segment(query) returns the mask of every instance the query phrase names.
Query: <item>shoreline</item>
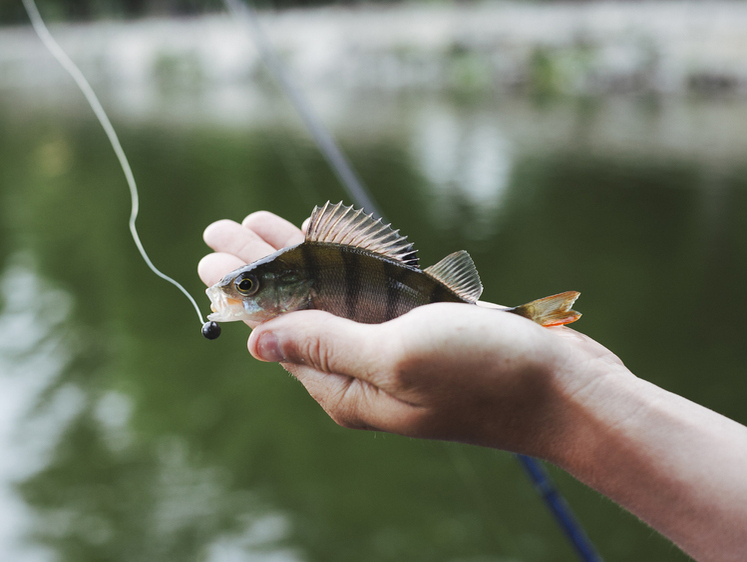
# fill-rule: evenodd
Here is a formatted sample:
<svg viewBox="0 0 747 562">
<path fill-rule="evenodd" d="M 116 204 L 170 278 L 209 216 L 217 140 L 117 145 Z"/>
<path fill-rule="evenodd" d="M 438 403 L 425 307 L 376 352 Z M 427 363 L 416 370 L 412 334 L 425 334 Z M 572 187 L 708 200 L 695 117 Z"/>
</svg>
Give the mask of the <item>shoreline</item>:
<svg viewBox="0 0 747 562">
<path fill-rule="evenodd" d="M 570 95 L 598 95 L 645 92 L 663 95 L 693 93 L 747 96 L 747 4 L 721 1 L 705 3 L 623 2 L 536 4 L 504 2 L 448 5 L 403 4 L 392 6 L 325 7 L 259 13 L 261 25 L 291 72 L 305 87 L 397 92 L 410 90 L 451 91 L 535 92 Z M 167 87 L 195 87 L 203 84 L 240 85 L 260 80 L 260 62 L 249 32 L 225 13 L 180 19 L 151 19 L 50 25 L 53 35 L 93 82 L 126 85 L 157 83 Z M 3 28 L 0 34 L 0 89 L 31 89 L 64 83 L 64 76 L 43 49 L 29 26 Z"/>
</svg>

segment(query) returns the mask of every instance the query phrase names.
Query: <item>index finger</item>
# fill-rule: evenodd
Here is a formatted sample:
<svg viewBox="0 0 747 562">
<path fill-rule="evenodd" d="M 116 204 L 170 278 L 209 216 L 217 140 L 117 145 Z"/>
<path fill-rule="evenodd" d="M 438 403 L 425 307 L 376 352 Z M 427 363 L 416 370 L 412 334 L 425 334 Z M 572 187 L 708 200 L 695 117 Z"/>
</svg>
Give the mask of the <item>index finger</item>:
<svg viewBox="0 0 747 562">
<path fill-rule="evenodd" d="M 245 263 L 251 263 L 274 252 L 278 249 L 266 242 L 262 237 L 252 230 L 246 228 L 231 220 L 222 220 L 209 225 L 204 232 L 203 237 L 206 243 L 216 252 L 234 255 Z"/>
<path fill-rule="evenodd" d="M 251 230 L 277 250 L 285 247 L 303 242 L 304 238 L 303 234 L 300 229 L 288 221 L 268 211 L 257 211 L 247 216 L 242 222 L 242 226 Z"/>
</svg>

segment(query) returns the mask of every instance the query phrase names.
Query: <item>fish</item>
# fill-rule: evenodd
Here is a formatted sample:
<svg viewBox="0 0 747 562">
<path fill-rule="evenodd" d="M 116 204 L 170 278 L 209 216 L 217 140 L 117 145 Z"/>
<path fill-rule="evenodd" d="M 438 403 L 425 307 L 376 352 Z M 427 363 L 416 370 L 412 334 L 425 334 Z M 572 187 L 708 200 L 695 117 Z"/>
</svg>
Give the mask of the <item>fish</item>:
<svg viewBox="0 0 747 562">
<path fill-rule="evenodd" d="M 421 270 L 414 246 L 396 230 L 361 209 L 328 202 L 321 207 L 316 206 L 311 214 L 304 242 L 285 248 L 231 272 L 206 290 L 213 312 L 207 319 L 216 322 L 244 321 L 261 322 L 292 311 L 318 309 L 362 323 L 382 323 L 402 315 L 419 306 L 439 302 L 477 304 L 483 288 L 476 266 L 468 253 L 463 250 L 452 253 L 434 265 Z M 517 306 L 498 310 L 521 316 L 547 327 L 567 324 L 577 320 L 582 314 L 570 308 L 581 293 L 568 291 Z"/>
</svg>

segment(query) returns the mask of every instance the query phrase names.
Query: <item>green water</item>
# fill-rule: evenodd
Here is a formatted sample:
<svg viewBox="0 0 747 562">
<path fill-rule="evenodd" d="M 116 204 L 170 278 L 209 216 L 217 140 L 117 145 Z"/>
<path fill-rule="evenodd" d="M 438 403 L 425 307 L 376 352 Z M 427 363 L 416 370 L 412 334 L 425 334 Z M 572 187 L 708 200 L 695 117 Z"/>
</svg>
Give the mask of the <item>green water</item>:
<svg viewBox="0 0 747 562">
<path fill-rule="evenodd" d="M 498 451 L 339 429 L 279 366 L 258 363 L 246 353 L 247 327 L 233 323 L 215 343 L 200 338 L 197 318 L 184 297 L 145 268 L 128 234 L 129 200 L 122 174 L 98 126 L 81 105 L 30 107 L 8 102 L 0 106 L 0 387 L 14 416 L 6 419 L 0 512 L 18 521 L 5 535 L 13 539 L 15 560 L 112 561 L 450 561 L 570 561 L 576 559 L 511 455 Z M 441 113 L 423 114 L 423 99 L 393 98 L 371 102 L 380 114 L 365 116 L 366 99 L 348 103 L 336 128 L 349 155 L 390 221 L 414 242 L 425 266 L 458 249 L 469 249 L 483 278 L 486 299 L 512 305 L 571 288 L 583 292 L 577 308 L 585 314 L 576 327 L 611 348 L 640 376 L 746 424 L 747 420 L 743 311 L 747 308 L 747 170 L 743 161 L 718 150 L 705 138 L 686 151 L 661 145 L 649 132 L 658 126 L 668 110 L 644 102 L 628 106 L 640 122 L 620 148 L 597 137 L 616 104 L 433 98 Z M 141 188 L 140 233 L 156 265 L 185 284 L 208 312 L 195 264 L 206 251 L 200 233 L 212 221 L 268 208 L 300 224 L 314 204 L 345 197 L 325 163 L 288 115 L 222 126 L 205 120 L 114 118 Z M 606 561 L 688 559 L 634 518 L 557 469 L 552 472 Z M 560 141 L 551 140 L 558 120 L 569 125 Z M 707 102 L 680 102 L 685 116 Z M 548 134 L 523 134 L 532 122 Z"/>
</svg>

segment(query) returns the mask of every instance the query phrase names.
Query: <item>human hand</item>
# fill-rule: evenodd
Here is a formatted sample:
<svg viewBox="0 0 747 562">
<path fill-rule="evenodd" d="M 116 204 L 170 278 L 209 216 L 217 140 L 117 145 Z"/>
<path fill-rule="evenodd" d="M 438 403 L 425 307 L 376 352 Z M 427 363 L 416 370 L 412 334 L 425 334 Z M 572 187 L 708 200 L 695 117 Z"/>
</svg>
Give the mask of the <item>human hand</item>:
<svg viewBox="0 0 747 562">
<path fill-rule="evenodd" d="M 570 397 L 592 381 L 600 368 L 622 367 L 615 356 L 598 344 L 568 328 L 543 328 L 521 317 L 469 305 L 441 303 L 418 308 L 401 317 L 380 325 L 359 324 L 318 311 L 302 311 L 274 319 L 255 329 L 249 340 L 249 350 L 258 359 L 278 361 L 299 379 L 336 422 L 348 427 L 374 429 L 419 437 L 471 442 L 550 458 L 563 437 Z M 206 229 L 205 240 L 217 253 L 204 257 L 198 269 L 205 284 L 211 285 L 229 271 L 304 239 L 301 230 L 271 213 L 261 212 L 248 216 L 241 225 L 231 221 L 219 221 Z"/>
<path fill-rule="evenodd" d="M 338 424 L 349 428 L 380 430 L 413 437 L 468 442 L 561 461 L 575 419 L 576 397 L 585 393 L 600 372 L 613 368 L 625 369 L 611 353 L 589 339 L 566 328 L 545 328 L 513 315 L 465 304 L 441 303 L 420 307 L 384 324 L 360 324 L 319 311 L 302 311 L 282 316 L 258 326 L 249 338 L 249 351 L 260 360 L 278 361 L 301 381 L 312 396 Z"/>
</svg>

